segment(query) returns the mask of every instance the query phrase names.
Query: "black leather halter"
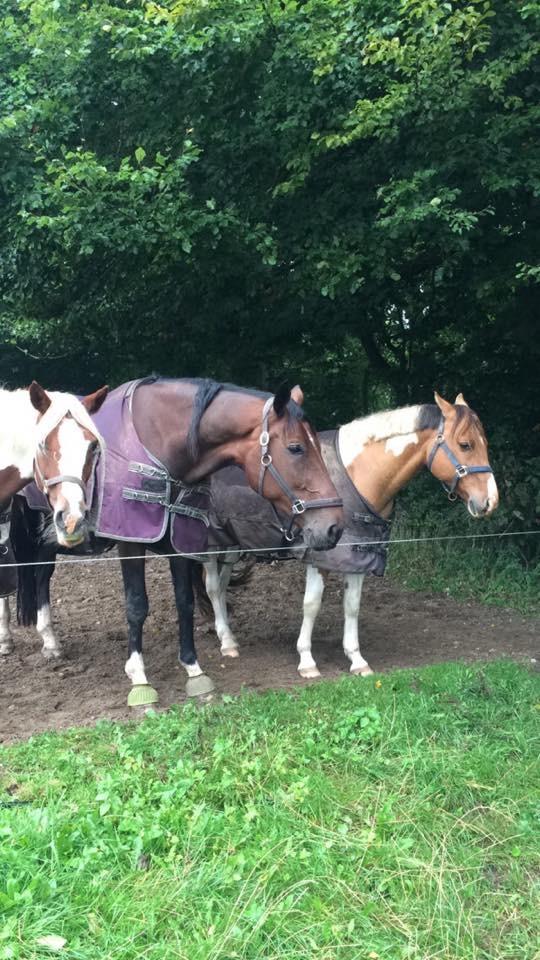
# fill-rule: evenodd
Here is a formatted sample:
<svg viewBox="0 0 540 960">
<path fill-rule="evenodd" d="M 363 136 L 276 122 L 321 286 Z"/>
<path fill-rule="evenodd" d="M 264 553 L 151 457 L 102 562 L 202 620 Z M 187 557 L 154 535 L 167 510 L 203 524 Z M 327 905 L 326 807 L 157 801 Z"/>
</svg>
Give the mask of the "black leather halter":
<svg viewBox="0 0 540 960">
<path fill-rule="evenodd" d="M 309 500 L 304 500 L 296 496 L 294 492 L 273 464 L 272 456 L 268 451 L 270 439 L 268 428 L 269 415 L 274 402 L 274 397 L 270 396 L 264 406 L 262 416 L 262 429 L 259 439 L 261 450 L 261 466 L 259 475 L 258 492 L 263 497 L 263 487 L 267 470 L 289 499 L 291 504 L 291 514 L 287 527 L 282 526 L 278 513 L 273 504 L 271 504 L 285 538 L 289 542 L 293 542 L 296 536 L 292 533 L 296 517 L 304 513 L 309 509 L 315 509 L 329 507 L 343 507 L 343 502 L 341 498 L 328 498 Z"/>
<path fill-rule="evenodd" d="M 442 450 L 455 468 L 455 472 L 451 484 L 441 481 L 443 487 L 447 493 L 450 500 L 456 500 L 457 498 L 455 491 L 459 481 L 469 474 L 480 473 L 493 473 L 492 469 L 489 465 L 481 466 L 468 466 L 460 463 L 447 444 L 444 438 L 445 418 L 441 414 L 437 435 L 433 446 L 428 457 L 427 463 L 427 467 L 432 473 L 432 465 L 435 457 L 438 451 Z"/>
</svg>

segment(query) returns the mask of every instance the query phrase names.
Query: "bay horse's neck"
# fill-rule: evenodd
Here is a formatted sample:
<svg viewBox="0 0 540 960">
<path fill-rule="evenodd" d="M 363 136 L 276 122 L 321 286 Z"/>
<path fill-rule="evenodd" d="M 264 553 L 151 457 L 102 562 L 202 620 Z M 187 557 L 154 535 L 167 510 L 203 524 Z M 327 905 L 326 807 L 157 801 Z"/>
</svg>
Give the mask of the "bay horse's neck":
<svg viewBox="0 0 540 960">
<path fill-rule="evenodd" d="M 165 464 L 172 476 L 189 483 L 194 483 L 223 466 L 233 463 L 240 465 L 244 462 L 247 446 L 257 441 L 261 426 L 260 416 L 261 398 L 252 393 L 222 387 L 216 394 L 201 417 L 196 451 L 192 450 L 188 441 L 194 410 L 195 399 L 200 385 L 196 382 L 179 380 L 159 380 L 153 383 L 141 384 L 134 394 L 133 405 L 136 426 L 141 440 L 146 447 Z"/>
<path fill-rule="evenodd" d="M 395 497 L 426 464 L 429 449 L 436 433 L 436 427 L 423 427 L 421 413 L 427 407 L 413 406 L 370 416 L 342 426 L 339 432 L 339 444 L 342 460 L 352 481 L 380 515 L 387 516 L 391 513 Z"/>
<path fill-rule="evenodd" d="M 0 390 L 0 505 L 7 501 L 32 478 L 35 446 L 35 428 L 38 415 L 31 403 L 28 391 L 23 389 L 14 391 Z"/>
</svg>

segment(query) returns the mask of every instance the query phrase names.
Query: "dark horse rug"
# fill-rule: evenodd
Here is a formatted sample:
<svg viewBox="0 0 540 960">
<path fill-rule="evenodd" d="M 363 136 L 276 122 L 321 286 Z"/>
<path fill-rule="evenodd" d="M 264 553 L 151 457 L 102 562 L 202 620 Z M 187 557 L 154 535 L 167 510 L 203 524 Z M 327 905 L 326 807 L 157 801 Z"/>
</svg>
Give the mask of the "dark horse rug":
<svg viewBox="0 0 540 960">
<path fill-rule="evenodd" d="M 340 457 L 337 430 L 320 433 L 319 438 L 324 461 L 338 494 L 342 498 L 345 520 L 345 530 L 336 547 L 328 551 L 315 551 L 305 548 L 300 539 L 286 550 L 282 528 L 270 504 L 258 496 L 247 484 L 243 472 L 237 467 L 225 468 L 213 475 L 211 484 L 210 549 L 228 548 L 261 551 L 261 559 L 289 559 L 293 557 L 315 565 L 319 568 L 340 573 L 373 574 L 380 577 L 384 574 L 387 558 L 387 547 L 390 535 L 390 522 L 380 516 L 354 486 Z"/>
<path fill-rule="evenodd" d="M 209 483 L 185 484 L 171 477 L 166 467 L 144 447 L 138 436 L 132 410 L 132 399 L 136 389 L 142 382 L 151 382 L 153 378 L 133 381 L 111 392 L 93 420 L 101 435 L 103 442 L 88 491 L 88 498 L 91 503 L 90 527 L 97 537 L 148 544 L 159 542 L 168 532 L 172 548 L 179 553 L 192 555 L 207 550 L 208 539 L 210 488 Z M 30 507 L 46 511 L 50 509 L 45 498 L 34 484 L 30 484 L 22 491 Z"/>
</svg>

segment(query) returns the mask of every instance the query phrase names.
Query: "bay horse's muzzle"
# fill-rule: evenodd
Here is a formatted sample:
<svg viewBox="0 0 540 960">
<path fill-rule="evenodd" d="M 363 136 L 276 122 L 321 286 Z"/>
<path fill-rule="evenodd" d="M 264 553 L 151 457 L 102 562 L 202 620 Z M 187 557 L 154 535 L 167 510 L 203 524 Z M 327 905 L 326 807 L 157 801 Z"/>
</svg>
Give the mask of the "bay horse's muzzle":
<svg viewBox="0 0 540 960">
<path fill-rule="evenodd" d="M 306 521 L 302 531 L 305 545 L 316 551 L 323 551 L 333 549 L 337 544 L 343 533 L 344 528 L 342 516 L 339 520 L 333 519 L 329 516 L 330 510 L 327 508 L 320 511 L 320 522 L 316 516 L 309 517 Z"/>
</svg>

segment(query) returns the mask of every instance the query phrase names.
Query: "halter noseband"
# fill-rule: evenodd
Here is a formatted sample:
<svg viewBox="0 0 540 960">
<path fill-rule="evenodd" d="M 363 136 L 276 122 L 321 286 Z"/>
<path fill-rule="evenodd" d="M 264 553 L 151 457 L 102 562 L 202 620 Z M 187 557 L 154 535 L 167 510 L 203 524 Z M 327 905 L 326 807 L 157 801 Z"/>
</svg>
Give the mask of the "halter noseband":
<svg viewBox="0 0 540 960">
<path fill-rule="evenodd" d="M 455 468 L 455 472 L 451 483 L 447 484 L 445 481 L 441 481 L 443 487 L 447 493 L 449 500 L 456 500 L 457 498 L 455 491 L 458 484 L 461 479 L 470 474 L 479 473 L 493 473 L 492 469 L 489 465 L 481 466 L 468 466 L 460 463 L 445 441 L 444 437 L 445 417 L 441 414 L 437 435 L 433 446 L 428 457 L 427 464 L 427 468 L 432 472 L 432 467 L 433 461 L 438 451 L 442 450 Z"/>
<path fill-rule="evenodd" d="M 292 531 L 297 516 L 303 514 L 307 510 L 328 507 L 343 507 L 343 502 L 341 498 L 328 498 L 309 500 L 298 498 L 274 465 L 271 455 L 268 450 L 270 440 L 268 428 L 269 414 L 274 402 L 274 397 L 270 396 L 264 406 L 262 416 L 262 429 L 259 439 L 261 450 L 260 468 L 258 488 L 259 495 L 263 496 L 263 489 L 266 472 L 268 471 L 289 499 L 291 503 L 291 515 L 287 527 L 282 526 L 277 512 L 273 504 L 271 505 L 280 523 L 281 530 L 287 542 L 294 542 L 295 536 Z"/>
</svg>

